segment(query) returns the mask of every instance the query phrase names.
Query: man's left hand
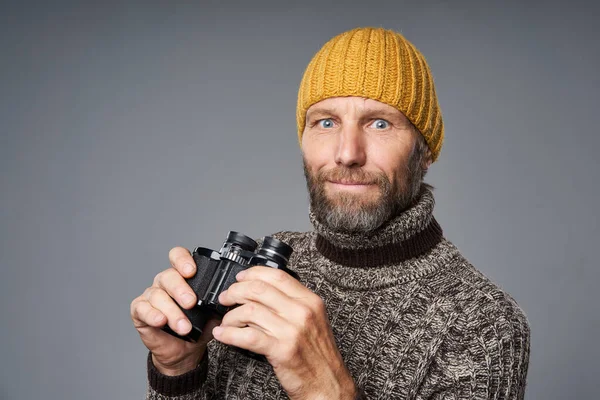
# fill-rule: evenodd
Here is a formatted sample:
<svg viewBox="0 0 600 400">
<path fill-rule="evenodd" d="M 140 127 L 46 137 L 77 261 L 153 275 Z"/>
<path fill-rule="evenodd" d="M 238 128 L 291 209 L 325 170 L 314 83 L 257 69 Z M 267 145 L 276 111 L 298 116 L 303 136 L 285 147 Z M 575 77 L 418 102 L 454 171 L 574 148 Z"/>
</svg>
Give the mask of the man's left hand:
<svg viewBox="0 0 600 400">
<path fill-rule="evenodd" d="M 219 296 L 219 302 L 225 306 L 240 305 L 226 313 L 219 327 L 214 328 L 213 333 L 215 339 L 223 343 L 245 349 L 266 356 L 282 386 L 292 400 L 307 399 L 354 399 L 356 392 L 354 381 L 344 363 L 335 341 L 327 316 L 323 300 L 291 276 L 281 270 L 268 267 L 256 266 L 241 272 L 237 277 L 238 282 L 233 284 Z"/>
</svg>

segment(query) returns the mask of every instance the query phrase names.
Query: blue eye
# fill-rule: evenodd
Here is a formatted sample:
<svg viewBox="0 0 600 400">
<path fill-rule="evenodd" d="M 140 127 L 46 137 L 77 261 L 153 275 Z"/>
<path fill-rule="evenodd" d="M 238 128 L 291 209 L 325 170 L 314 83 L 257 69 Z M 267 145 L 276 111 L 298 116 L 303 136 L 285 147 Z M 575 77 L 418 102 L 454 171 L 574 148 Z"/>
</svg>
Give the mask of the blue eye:
<svg viewBox="0 0 600 400">
<path fill-rule="evenodd" d="M 319 125 L 323 128 L 329 128 L 333 127 L 333 121 L 329 118 L 325 119 L 323 119 L 319 121 Z"/>
<path fill-rule="evenodd" d="M 383 119 L 378 119 L 371 125 L 373 126 L 377 129 L 386 129 L 388 126 L 389 128 L 389 122 Z"/>
</svg>

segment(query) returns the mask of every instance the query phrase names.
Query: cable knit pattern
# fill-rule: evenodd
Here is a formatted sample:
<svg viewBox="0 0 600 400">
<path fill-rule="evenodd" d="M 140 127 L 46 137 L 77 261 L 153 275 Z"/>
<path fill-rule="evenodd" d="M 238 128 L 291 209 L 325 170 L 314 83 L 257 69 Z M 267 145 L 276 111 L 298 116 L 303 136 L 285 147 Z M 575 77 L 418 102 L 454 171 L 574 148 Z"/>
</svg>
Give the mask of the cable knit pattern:
<svg viewBox="0 0 600 400">
<path fill-rule="evenodd" d="M 312 218 L 315 230 L 307 233 L 281 232 L 274 236 L 291 244 L 294 250 L 289 266 L 298 273 L 302 282 L 325 301 L 329 318 L 340 352 L 364 399 L 523 399 L 525 390 L 530 348 L 530 330 L 526 316 L 514 300 L 469 263 L 452 243 L 439 234 L 433 241 L 418 235 L 433 223 L 433 193 L 425 187 L 417 203 L 376 232 L 366 235 L 348 235 L 331 232 Z M 157 386 L 161 376 L 150 364 L 147 400 L 238 399 L 283 399 L 288 398 L 269 365 L 242 355 L 228 346 L 212 341 L 208 347 L 208 372 L 204 363 L 181 378 L 177 384 L 171 379 L 168 385 Z M 419 255 L 389 264 L 356 266 L 354 261 L 366 250 L 378 249 L 396 254 L 409 254 L 397 249 L 409 240 L 416 242 Z M 318 242 L 324 242 L 324 246 L 351 253 L 351 266 L 327 258 L 319 250 Z"/>
</svg>

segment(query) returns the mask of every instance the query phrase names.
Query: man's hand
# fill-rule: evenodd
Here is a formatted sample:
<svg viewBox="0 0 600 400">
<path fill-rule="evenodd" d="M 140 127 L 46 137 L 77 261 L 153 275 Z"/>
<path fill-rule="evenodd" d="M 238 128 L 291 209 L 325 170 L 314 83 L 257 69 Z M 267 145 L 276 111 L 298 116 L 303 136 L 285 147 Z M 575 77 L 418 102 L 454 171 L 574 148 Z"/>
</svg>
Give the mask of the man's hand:
<svg viewBox="0 0 600 400">
<path fill-rule="evenodd" d="M 143 294 L 133 300 L 130 307 L 131 318 L 144 344 L 152 354 L 152 360 L 158 371 L 166 375 L 179 375 L 194 369 L 203 356 L 207 344 L 212 338 L 212 328 L 219 323 L 215 320 L 209 320 L 198 343 L 190 343 L 164 332 L 160 328 L 166 324 L 177 333 L 184 335 L 190 333 L 191 325 L 189 320 L 177 305 L 173 298 L 184 308 L 191 309 L 196 303 L 196 296 L 191 288 L 184 279 L 191 277 L 196 273 L 196 265 L 189 251 L 181 247 L 174 247 L 169 253 L 169 257 L 172 267 L 165 270 L 156 275 L 152 286 L 146 289 Z"/>
<path fill-rule="evenodd" d="M 223 318 L 221 325 L 213 330 L 213 335 L 218 341 L 265 355 L 286 392 L 292 400 L 307 399 L 353 399 L 356 391 L 353 379 L 344 364 L 333 335 L 322 299 L 285 272 L 273 268 L 257 266 L 244 271 L 238 274 L 237 281 L 219 296 L 219 302 L 226 306 L 240 305 L 227 313 Z"/>
</svg>

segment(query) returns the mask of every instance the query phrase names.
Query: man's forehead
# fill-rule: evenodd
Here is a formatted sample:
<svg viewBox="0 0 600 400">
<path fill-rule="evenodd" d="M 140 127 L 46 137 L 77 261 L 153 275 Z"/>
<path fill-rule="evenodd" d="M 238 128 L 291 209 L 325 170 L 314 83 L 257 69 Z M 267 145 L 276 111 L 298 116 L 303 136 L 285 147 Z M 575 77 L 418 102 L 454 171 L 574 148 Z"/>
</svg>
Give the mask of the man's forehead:
<svg viewBox="0 0 600 400">
<path fill-rule="evenodd" d="M 361 113 L 367 114 L 374 113 L 382 113 L 388 115 L 395 115 L 406 118 L 402 112 L 391 106 L 382 102 L 373 99 L 353 96 L 349 96 L 345 97 L 333 97 L 322 100 L 310 106 L 307 111 L 307 116 L 320 113 L 331 114 L 335 114 L 346 111 L 348 108 L 352 108 Z"/>
</svg>

